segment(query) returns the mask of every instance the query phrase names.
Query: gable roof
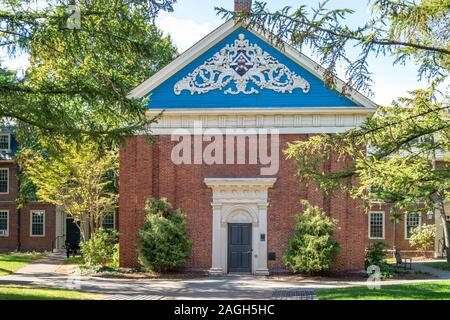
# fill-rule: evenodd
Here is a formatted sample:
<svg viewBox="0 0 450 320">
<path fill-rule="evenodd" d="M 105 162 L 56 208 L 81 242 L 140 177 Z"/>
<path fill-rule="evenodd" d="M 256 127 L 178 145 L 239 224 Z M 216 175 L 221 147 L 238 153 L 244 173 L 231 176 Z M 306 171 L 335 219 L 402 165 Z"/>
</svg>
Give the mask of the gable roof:
<svg viewBox="0 0 450 320">
<path fill-rule="evenodd" d="M 232 33 L 240 28 L 244 28 L 263 41 L 270 44 L 270 40 L 263 34 L 252 29 L 247 28 L 241 23 L 236 23 L 232 20 L 229 20 L 213 31 L 198 42 L 175 59 L 169 64 L 151 77 L 138 86 L 129 93 L 129 98 L 139 99 L 144 97 L 182 69 L 187 66 Z M 278 51 L 318 78 L 324 80 L 325 69 L 315 62 L 288 44 L 284 44 L 284 50 L 273 47 Z M 346 92 L 345 96 L 353 102 L 365 108 L 373 110 L 379 106 L 365 96 L 353 89 L 346 88 Z M 342 93 L 346 82 L 336 77 L 336 91 Z"/>
</svg>

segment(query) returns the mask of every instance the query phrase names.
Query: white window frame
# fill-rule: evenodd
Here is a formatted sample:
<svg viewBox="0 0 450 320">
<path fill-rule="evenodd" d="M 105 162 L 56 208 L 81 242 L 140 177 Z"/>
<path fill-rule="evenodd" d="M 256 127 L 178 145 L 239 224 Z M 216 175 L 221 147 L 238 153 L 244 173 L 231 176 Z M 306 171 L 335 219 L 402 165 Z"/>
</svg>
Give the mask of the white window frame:
<svg viewBox="0 0 450 320">
<path fill-rule="evenodd" d="M 10 191 L 10 172 L 9 168 L 0 168 L 0 172 L 2 170 L 6 170 L 7 174 L 6 172 L 7 180 L 7 192 L 0 192 L 0 195 L 8 195 Z"/>
<path fill-rule="evenodd" d="M 368 215 L 368 238 L 370 239 L 377 240 L 381 240 L 385 239 L 385 223 L 386 225 L 385 216 L 385 212 L 383 211 L 370 211 Z M 382 228 L 382 237 L 372 237 L 371 234 L 371 215 L 373 214 L 382 214 L 383 221 Z"/>
<path fill-rule="evenodd" d="M 116 227 L 116 213 L 111 213 L 111 214 L 113 217 L 113 229 L 111 230 L 117 230 Z M 103 229 L 103 218 L 104 218 L 102 215 L 101 222 L 101 226 Z"/>
<path fill-rule="evenodd" d="M 408 236 L 407 233 L 408 215 L 409 214 L 414 214 L 412 213 L 418 214 L 419 218 L 418 224 L 417 228 L 418 227 L 422 225 L 422 214 L 419 212 L 411 212 L 409 213 L 405 213 L 404 220 L 404 236 L 405 240 L 409 240 L 410 238 L 406 237 Z"/>
<path fill-rule="evenodd" d="M 8 149 L 0 149 L 0 151 L 8 152 L 8 154 L 11 150 L 11 134 L 9 133 L 0 133 L 0 136 L 7 136 L 8 138 Z"/>
<path fill-rule="evenodd" d="M 29 231 L 30 237 L 45 237 L 46 232 L 46 211 L 44 210 L 30 210 L 30 233 Z M 33 235 L 33 227 L 32 229 L 33 223 L 33 213 L 43 213 L 43 234 L 41 235 Z"/>
<path fill-rule="evenodd" d="M 9 237 L 9 224 L 10 220 L 9 215 L 9 210 L 0 210 L 0 213 L 6 213 L 7 217 L 7 223 L 5 233 L 4 235 L 0 235 L 0 237 Z"/>
</svg>

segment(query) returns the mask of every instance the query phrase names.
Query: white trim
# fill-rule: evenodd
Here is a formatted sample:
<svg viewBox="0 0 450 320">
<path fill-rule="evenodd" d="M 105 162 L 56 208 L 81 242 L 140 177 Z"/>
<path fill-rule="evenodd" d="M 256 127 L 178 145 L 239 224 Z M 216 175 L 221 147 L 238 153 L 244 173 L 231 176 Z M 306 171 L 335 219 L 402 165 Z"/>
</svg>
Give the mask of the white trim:
<svg viewBox="0 0 450 320">
<path fill-rule="evenodd" d="M 223 24 L 202 39 L 180 55 L 165 67 L 148 79 L 131 91 L 128 96 L 129 98 L 138 99 L 143 97 L 161 84 L 166 80 L 200 56 L 205 52 L 224 39 L 229 34 L 238 29 L 241 25 L 236 25 L 233 20 L 229 20 Z"/>
<path fill-rule="evenodd" d="M 9 210 L 0 210 L 0 213 L 6 213 L 7 215 L 7 226 L 5 232 L 5 234 L 4 235 L 0 235 L 0 237 L 5 237 L 3 238 L 9 237 L 9 232 L 10 214 Z"/>
<path fill-rule="evenodd" d="M 0 192 L 0 195 L 8 195 L 10 192 L 10 169 L 8 168 L 0 168 L 0 172 L 2 170 L 6 170 L 7 172 L 7 192 Z"/>
<path fill-rule="evenodd" d="M 113 230 L 117 230 L 116 227 L 116 213 L 111 213 L 111 214 L 113 217 Z M 104 214 L 101 218 L 101 226 L 103 229 L 103 222 Z M 107 215 L 109 215 L 108 213 Z"/>
<path fill-rule="evenodd" d="M 422 213 L 418 212 L 411 212 L 409 213 L 405 213 L 404 216 L 404 238 L 405 240 L 409 240 L 410 238 L 407 237 L 407 222 L 408 214 L 412 214 L 414 213 L 419 215 L 418 227 L 419 226 L 421 226 L 422 222 Z"/>
<path fill-rule="evenodd" d="M 385 239 L 385 223 L 386 225 L 385 217 L 385 213 L 384 211 L 380 211 L 370 210 L 368 216 L 368 238 L 372 240 L 381 240 Z M 371 237 L 371 215 L 374 214 L 380 214 L 381 212 L 383 219 L 383 226 L 382 233 L 383 233 L 382 237 Z"/>
<path fill-rule="evenodd" d="M 280 50 L 274 46 L 272 46 L 282 54 L 286 55 L 287 57 L 296 62 L 302 67 L 306 69 L 311 73 L 316 76 L 324 82 L 324 74 L 326 70 L 322 66 L 293 47 L 287 43 L 283 43 L 284 50 Z M 363 107 L 376 109 L 379 106 L 374 102 L 362 94 L 352 88 L 346 95 L 349 99 L 358 104 L 362 105 Z M 334 76 L 336 90 L 340 93 L 342 93 L 346 83 L 335 75 Z M 252 29 L 253 30 L 248 30 L 258 37 L 263 41 L 270 43 L 270 40 L 267 35 L 268 31 L 262 33 Z"/>
<path fill-rule="evenodd" d="M 30 229 L 29 233 L 30 237 L 34 237 L 39 238 L 45 237 L 46 232 L 45 227 L 46 229 L 46 211 L 44 210 L 30 210 Z M 33 226 L 33 221 L 32 216 L 33 218 L 33 213 L 43 213 L 43 234 L 41 235 L 33 235 L 32 224 Z"/>
<path fill-rule="evenodd" d="M 11 134 L 9 133 L 0 132 L 0 136 L 8 136 L 8 149 L 0 149 L 1 152 L 5 152 L 9 153 L 11 150 Z"/>
<path fill-rule="evenodd" d="M 246 27 L 241 23 L 236 24 L 233 20 L 229 20 L 223 24 L 175 59 L 168 65 L 131 91 L 128 96 L 129 98 L 136 99 L 142 98 L 176 73 L 226 37 L 234 31 L 241 27 Z M 285 42 L 283 51 L 272 45 L 272 47 L 292 60 L 322 80 L 324 80 L 324 75 L 325 69 L 315 62 Z M 360 93 L 352 89 L 347 92 L 347 96 L 353 101 L 366 108 L 376 109 L 378 105 Z M 340 94 L 345 86 L 345 82 L 337 77 L 335 77 L 336 89 Z M 257 37 L 270 44 L 270 42 L 267 36 L 255 30 L 247 29 Z"/>
</svg>

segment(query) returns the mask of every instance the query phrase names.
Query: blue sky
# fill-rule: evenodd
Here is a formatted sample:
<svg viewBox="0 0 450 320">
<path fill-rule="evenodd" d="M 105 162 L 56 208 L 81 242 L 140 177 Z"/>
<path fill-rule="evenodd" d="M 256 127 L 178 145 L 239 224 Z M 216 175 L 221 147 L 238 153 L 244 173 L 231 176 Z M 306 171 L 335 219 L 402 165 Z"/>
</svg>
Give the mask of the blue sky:
<svg viewBox="0 0 450 320">
<path fill-rule="evenodd" d="M 217 16 L 214 7 L 223 7 L 231 10 L 234 5 L 234 0 L 178 0 L 173 13 L 164 13 L 157 19 L 157 24 L 166 34 L 170 34 L 176 47 L 182 52 L 223 23 L 221 17 Z M 380 104 L 388 104 L 397 97 L 406 95 L 407 91 L 425 86 L 424 82 L 420 83 L 417 77 L 417 68 L 413 61 L 404 65 L 393 66 L 393 58 L 379 56 L 370 58 L 369 67 L 373 74 L 374 84 L 372 88 L 375 94 L 371 99 Z M 328 8 L 352 8 L 356 13 L 346 21 L 350 25 L 362 24 L 370 14 L 366 0 L 331 0 L 328 4 Z M 268 7 L 273 10 L 286 6 L 298 7 L 299 3 L 315 7 L 319 1 L 307 0 L 295 0 L 273 1 L 268 0 Z M 20 56 L 13 59 L 8 59 L 2 63 L 11 68 L 24 67 L 27 63 L 27 56 Z M 350 48 L 347 53 L 353 54 Z M 343 73 L 338 75 L 343 78 Z M 313 60 L 319 60 L 313 56 Z"/>
</svg>

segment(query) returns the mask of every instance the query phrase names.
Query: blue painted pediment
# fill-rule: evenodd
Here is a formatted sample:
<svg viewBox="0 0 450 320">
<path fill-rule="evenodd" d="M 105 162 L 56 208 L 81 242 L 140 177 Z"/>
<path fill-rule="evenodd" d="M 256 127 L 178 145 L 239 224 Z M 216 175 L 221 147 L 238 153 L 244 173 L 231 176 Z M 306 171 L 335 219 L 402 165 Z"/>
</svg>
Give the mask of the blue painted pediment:
<svg viewBox="0 0 450 320">
<path fill-rule="evenodd" d="M 337 92 L 328 88 L 321 79 L 304 68 L 299 64 L 251 32 L 241 27 L 231 33 L 218 43 L 156 87 L 149 95 L 149 109 L 227 108 L 273 108 L 328 107 L 351 107 L 359 105 Z"/>
</svg>

